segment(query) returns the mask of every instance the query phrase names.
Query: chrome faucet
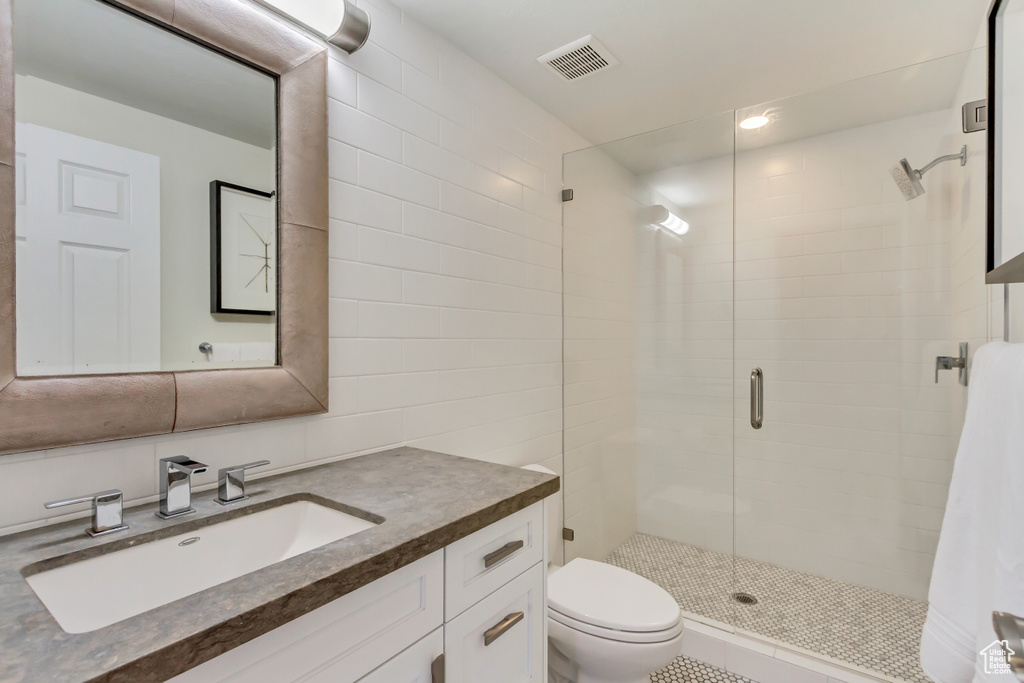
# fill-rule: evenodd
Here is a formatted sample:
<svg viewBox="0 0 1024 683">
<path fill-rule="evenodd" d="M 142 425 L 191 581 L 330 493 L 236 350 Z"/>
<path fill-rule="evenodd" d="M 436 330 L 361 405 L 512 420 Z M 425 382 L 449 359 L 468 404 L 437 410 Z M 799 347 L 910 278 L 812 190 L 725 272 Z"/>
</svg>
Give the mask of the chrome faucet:
<svg viewBox="0 0 1024 683">
<path fill-rule="evenodd" d="M 128 529 L 128 525 L 123 523 L 123 495 L 121 491 L 116 489 L 101 492 L 88 496 L 66 499 L 43 504 L 46 509 L 50 509 L 87 502 L 92 502 L 92 526 L 85 532 L 94 537 Z"/>
<path fill-rule="evenodd" d="M 270 464 L 270 460 L 262 460 L 241 465 L 220 469 L 218 473 L 219 484 L 218 489 L 218 497 L 214 500 L 222 506 L 249 499 L 245 492 L 245 471 Z"/>
<path fill-rule="evenodd" d="M 192 460 L 186 456 L 175 456 L 160 459 L 160 506 L 156 516 L 166 519 L 177 517 L 193 513 L 195 509 L 191 506 L 191 475 L 207 471 L 207 465 Z"/>
</svg>

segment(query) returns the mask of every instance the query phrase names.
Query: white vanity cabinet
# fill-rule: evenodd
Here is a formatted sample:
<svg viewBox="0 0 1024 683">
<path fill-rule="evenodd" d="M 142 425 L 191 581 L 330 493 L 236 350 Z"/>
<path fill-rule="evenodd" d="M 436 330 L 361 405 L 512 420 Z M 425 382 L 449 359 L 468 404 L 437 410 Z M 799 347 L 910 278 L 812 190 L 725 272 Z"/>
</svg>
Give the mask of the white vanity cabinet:
<svg viewBox="0 0 1024 683">
<path fill-rule="evenodd" d="M 175 683 L 442 683 L 543 683 L 546 669 L 545 570 L 544 506 L 541 501 L 305 615 L 171 679 Z"/>
</svg>

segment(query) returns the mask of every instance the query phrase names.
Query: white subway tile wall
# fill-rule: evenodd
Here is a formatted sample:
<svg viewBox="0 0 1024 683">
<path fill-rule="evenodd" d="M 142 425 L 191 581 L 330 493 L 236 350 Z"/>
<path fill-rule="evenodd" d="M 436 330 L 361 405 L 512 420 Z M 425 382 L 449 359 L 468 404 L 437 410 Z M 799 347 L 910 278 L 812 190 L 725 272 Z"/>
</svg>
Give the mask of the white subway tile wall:
<svg viewBox="0 0 1024 683">
<path fill-rule="evenodd" d="M 579 136 L 460 51 L 422 27 L 387 0 L 359 1 L 372 17 L 371 41 L 353 56 L 332 48 L 328 69 L 330 157 L 330 415 L 0 457 L 0 533 L 9 533 L 63 517 L 42 509 L 45 501 L 114 487 L 124 489 L 129 503 L 150 500 L 157 494 L 156 458 L 185 453 L 212 466 L 196 485 L 214 486 L 217 467 L 262 458 L 273 461 L 264 474 L 405 443 L 515 466 L 539 462 L 560 473 L 562 442 L 561 202 L 562 152 L 587 146 Z"/>
<path fill-rule="evenodd" d="M 601 560 L 636 531 L 637 505 L 636 466 L 636 232 L 641 204 L 635 199 L 635 178 L 597 147 L 565 156 L 566 185 L 574 190 L 574 200 L 564 205 L 563 265 L 565 286 L 564 335 L 565 411 L 565 524 L 575 531 L 575 541 L 565 545 L 566 560 L 581 557 Z"/>
</svg>

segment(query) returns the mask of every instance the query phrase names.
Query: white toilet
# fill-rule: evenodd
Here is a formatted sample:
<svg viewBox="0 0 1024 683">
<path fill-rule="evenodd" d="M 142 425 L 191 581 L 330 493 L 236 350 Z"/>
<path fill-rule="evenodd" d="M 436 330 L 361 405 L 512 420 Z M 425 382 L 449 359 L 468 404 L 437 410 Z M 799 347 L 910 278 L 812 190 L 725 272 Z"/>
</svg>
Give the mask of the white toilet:
<svg viewBox="0 0 1024 683">
<path fill-rule="evenodd" d="M 547 617 L 550 657 L 551 681 L 583 683 L 649 683 L 649 674 L 670 664 L 682 651 L 683 624 L 679 607 L 670 594 L 652 582 L 627 570 L 600 562 L 578 558 L 561 567 L 553 566 L 548 573 L 547 596 Z M 557 510 L 547 518 L 555 526 L 560 526 Z M 560 539 L 560 529 L 548 531 L 549 539 Z M 555 474 L 539 466 L 531 465 L 527 469 Z"/>
</svg>

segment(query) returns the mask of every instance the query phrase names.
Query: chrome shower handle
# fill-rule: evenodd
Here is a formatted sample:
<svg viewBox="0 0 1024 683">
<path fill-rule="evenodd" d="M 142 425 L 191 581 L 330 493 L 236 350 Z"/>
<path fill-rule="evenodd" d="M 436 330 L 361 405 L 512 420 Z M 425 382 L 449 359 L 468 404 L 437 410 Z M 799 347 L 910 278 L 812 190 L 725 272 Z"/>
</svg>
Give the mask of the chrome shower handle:
<svg viewBox="0 0 1024 683">
<path fill-rule="evenodd" d="M 763 371 L 759 368 L 754 368 L 751 373 L 750 378 L 750 421 L 753 429 L 761 429 L 763 422 Z"/>
</svg>

